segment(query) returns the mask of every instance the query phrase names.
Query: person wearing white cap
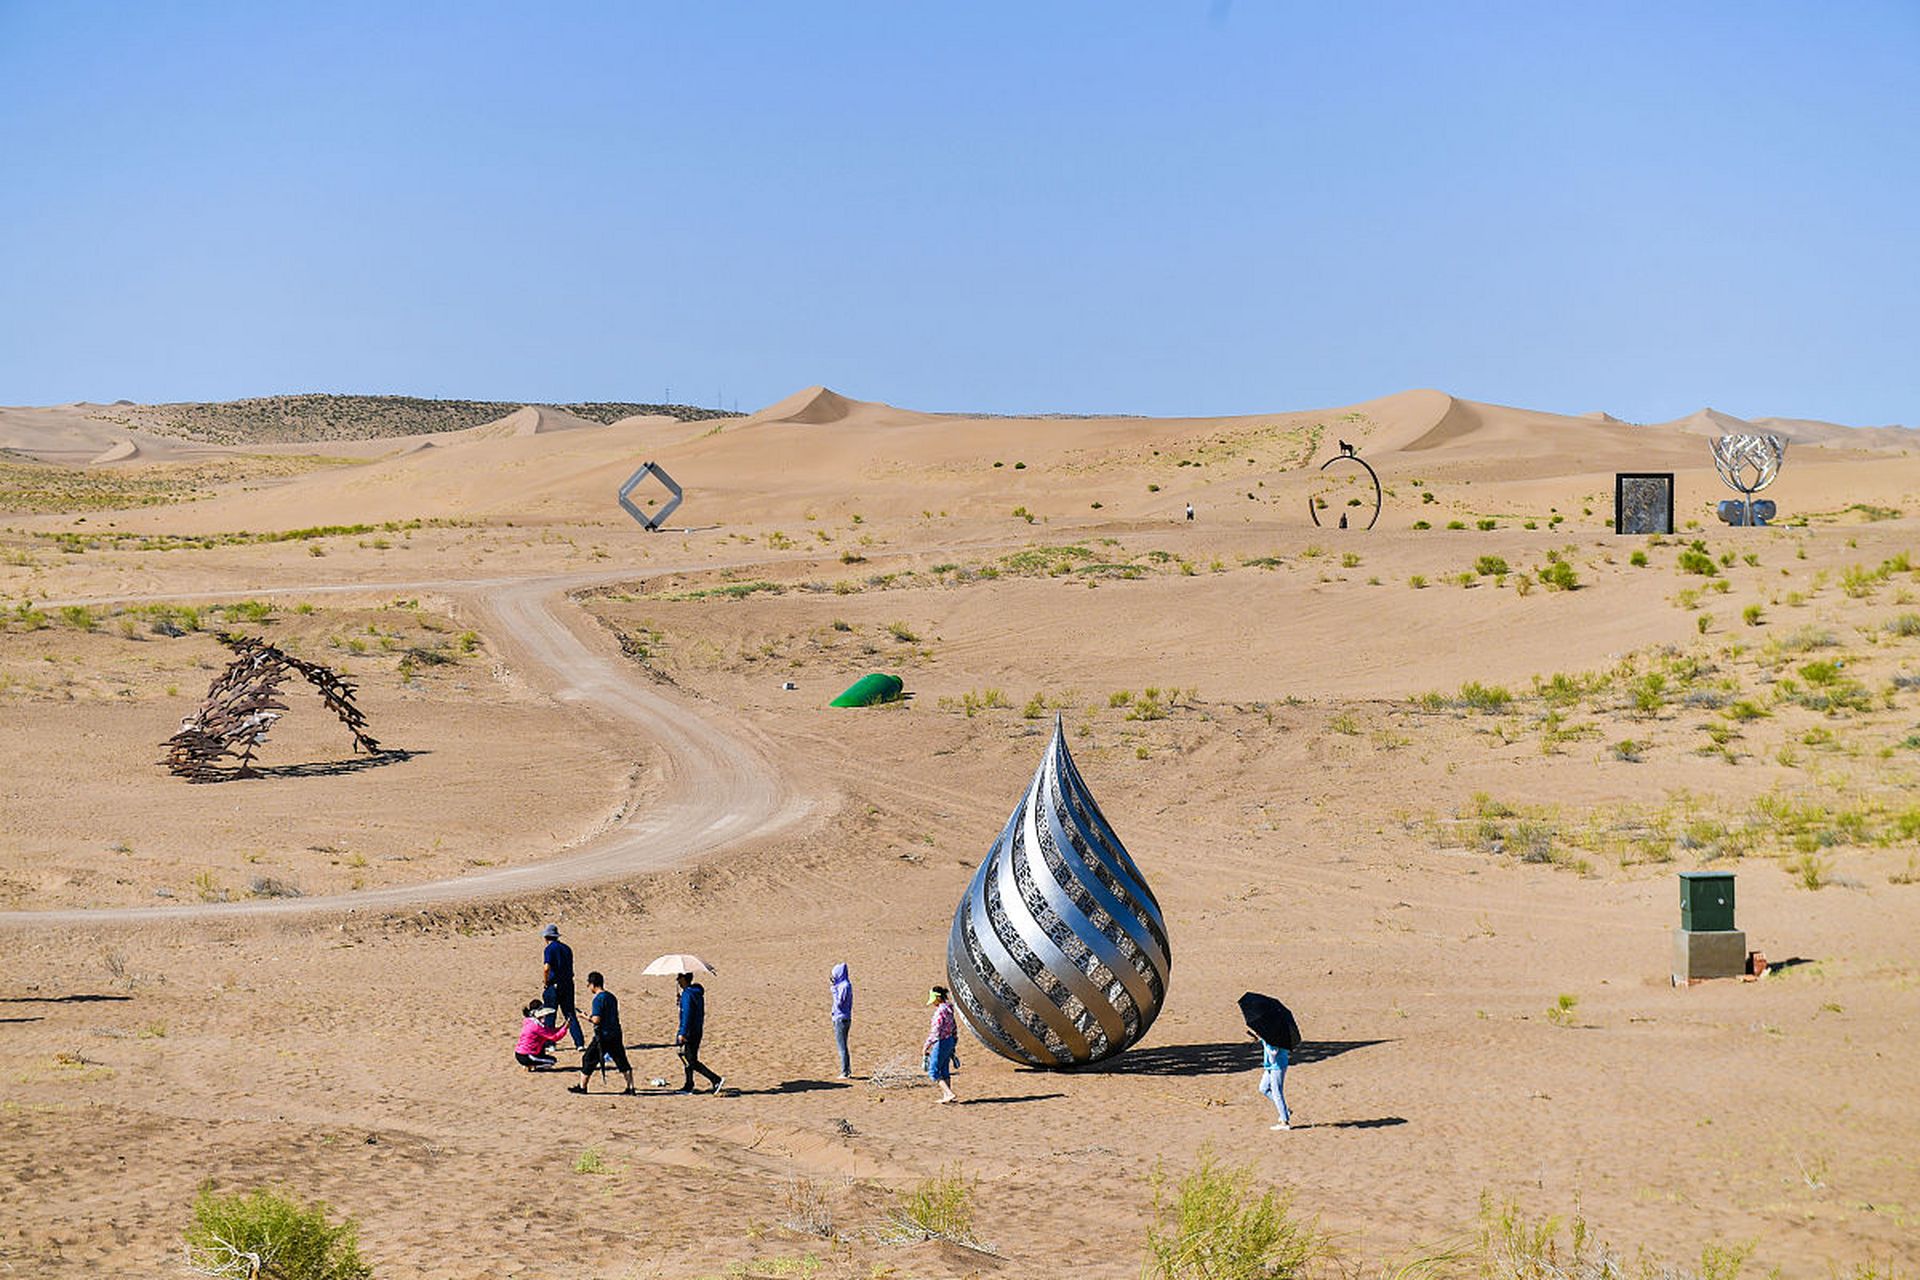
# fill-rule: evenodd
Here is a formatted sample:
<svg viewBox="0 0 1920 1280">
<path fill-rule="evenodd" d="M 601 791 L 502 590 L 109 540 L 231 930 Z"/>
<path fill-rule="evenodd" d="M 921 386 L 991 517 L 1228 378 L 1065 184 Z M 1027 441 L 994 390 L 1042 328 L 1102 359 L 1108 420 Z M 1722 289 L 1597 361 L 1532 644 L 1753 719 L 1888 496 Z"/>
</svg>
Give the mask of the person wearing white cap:
<svg viewBox="0 0 1920 1280">
<path fill-rule="evenodd" d="M 575 1003 L 575 988 L 573 954 L 570 947 L 560 941 L 558 925 L 549 923 L 541 934 L 546 941 L 543 956 L 543 1004 L 550 1010 L 545 1020 L 547 1028 L 553 1028 L 558 1018 L 565 1017 L 575 1050 L 583 1049 L 584 1040 Z"/>
</svg>

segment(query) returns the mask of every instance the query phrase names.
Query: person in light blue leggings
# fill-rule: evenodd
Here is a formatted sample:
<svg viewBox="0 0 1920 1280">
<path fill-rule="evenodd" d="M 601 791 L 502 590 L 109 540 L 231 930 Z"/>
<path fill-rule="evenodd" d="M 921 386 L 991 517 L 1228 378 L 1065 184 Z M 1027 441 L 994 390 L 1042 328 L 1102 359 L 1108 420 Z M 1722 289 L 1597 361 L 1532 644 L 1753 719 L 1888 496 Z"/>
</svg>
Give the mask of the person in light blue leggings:
<svg viewBox="0 0 1920 1280">
<path fill-rule="evenodd" d="M 833 967 L 830 977 L 832 1000 L 832 1019 L 839 1056 L 839 1079 L 851 1079 L 849 1037 L 853 1008 L 853 989 L 847 964 L 842 961 Z"/>
<path fill-rule="evenodd" d="M 1259 1092 L 1273 1101 L 1278 1113 L 1278 1122 L 1270 1126 L 1273 1131 L 1290 1130 L 1290 1112 L 1285 1098 L 1284 1084 L 1289 1058 L 1289 1051 L 1261 1039 L 1263 1062 L 1259 1087 Z"/>
</svg>

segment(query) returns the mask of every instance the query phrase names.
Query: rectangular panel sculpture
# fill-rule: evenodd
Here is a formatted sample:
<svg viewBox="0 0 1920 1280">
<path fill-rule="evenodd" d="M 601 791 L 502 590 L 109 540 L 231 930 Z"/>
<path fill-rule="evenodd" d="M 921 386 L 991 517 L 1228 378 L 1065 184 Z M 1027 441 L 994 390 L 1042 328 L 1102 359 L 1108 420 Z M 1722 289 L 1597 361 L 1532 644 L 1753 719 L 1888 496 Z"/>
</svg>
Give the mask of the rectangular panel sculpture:
<svg viewBox="0 0 1920 1280">
<path fill-rule="evenodd" d="M 1624 534 L 1670 534 L 1674 532 L 1674 473 L 1616 473 L 1615 531 Z"/>
</svg>

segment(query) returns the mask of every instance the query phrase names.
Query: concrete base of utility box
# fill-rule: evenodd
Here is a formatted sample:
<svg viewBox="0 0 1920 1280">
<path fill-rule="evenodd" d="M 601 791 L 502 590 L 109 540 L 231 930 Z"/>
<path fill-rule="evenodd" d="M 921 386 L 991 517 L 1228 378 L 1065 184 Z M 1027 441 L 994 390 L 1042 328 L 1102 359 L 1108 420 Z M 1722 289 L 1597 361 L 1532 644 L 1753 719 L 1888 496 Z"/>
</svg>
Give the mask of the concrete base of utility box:
<svg viewBox="0 0 1920 1280">
<path fill-rule="evenodd" d="M 1674 985 L 1684 985 L 1693 980 L 1743 976 L 1748 961 L 1745 931 L 1690 931 L 1677 928 L 1674 932 L 1674 953 L 1672 974 Z"/>
</svg>

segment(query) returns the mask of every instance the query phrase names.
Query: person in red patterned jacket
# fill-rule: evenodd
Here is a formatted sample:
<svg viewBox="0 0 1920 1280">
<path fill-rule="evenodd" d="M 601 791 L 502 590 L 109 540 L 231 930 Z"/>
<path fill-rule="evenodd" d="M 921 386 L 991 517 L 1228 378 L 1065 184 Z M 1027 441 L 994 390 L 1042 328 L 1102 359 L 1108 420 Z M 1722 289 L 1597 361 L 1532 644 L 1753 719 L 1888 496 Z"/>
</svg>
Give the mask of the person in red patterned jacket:
<svg viewBox="0 0 1920 1280">
<path fill-rule="evenodd" d="M 950 1082 L 957 1043 L 957 1027 L 948 991 L 944 986 L 934 986 L 930 990 L 927 1002 L 933 1009 L 929 1033 L 924 1046 L 928 1075 L 939 1085 L 942 1092 L 941 1103 L 946 1104 L 957 1101 Z"/>
</svg>

